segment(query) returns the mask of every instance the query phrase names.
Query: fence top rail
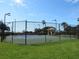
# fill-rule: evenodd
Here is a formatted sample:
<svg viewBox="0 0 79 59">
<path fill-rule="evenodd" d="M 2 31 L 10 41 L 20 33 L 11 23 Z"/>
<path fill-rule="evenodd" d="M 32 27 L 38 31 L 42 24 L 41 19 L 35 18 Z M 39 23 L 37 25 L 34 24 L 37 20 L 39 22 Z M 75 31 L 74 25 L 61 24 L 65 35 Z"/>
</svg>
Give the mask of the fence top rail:
<svg viewBox="0 0 79 59">
<path fill-rule="evenodd" d="M 14 21 L 10 22 L 5 22 L 7 23 L 18 22 L 22 22 L 33 23 L 42 23 L 42 20 L 41 22 L 39 21 Z M 45 22 L 48 24 L 59 24 L 61 23 L 57 23 L 49 22 Z"/>
</svg>

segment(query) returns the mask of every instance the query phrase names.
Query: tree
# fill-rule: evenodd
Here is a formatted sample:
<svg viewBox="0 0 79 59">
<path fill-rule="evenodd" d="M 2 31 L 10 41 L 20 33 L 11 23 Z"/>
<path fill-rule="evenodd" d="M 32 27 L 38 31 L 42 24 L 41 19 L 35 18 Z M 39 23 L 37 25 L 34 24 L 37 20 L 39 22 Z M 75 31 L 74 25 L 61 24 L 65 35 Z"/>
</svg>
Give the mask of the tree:
<svg viewBox="0 0 79 59">
<path fill-rule="evenodd" d="M 36 28 L 35 30 L 35 34 L 43 34 L 41 33 L 42 29 Z"/>
<path fill-rule="evenodd" d="M 43 27 L 45 25 L 46 28 L 46 21 L 44 20 L 42 20 Z"/>
<path fill-rule="evenodd" d="M 68 26 L 69 25 L 65 22 L 64 21 L 61 25 L 63 26 L 64 30 L 65 32 L 66 30 L 66 29 Z"/>
<path fill-rule="evenodd" d="M 65 22 L 64 21 L 61 25 L 63 26 L 64 30 L 64 31 L 67 35 L 68 34 L 72 35 L 71 34 L 73 35 L 74 34 L 75 36 L 77 29 L 76 30 L 77 26 L 73 26 L 75 27 L 69 25 Z"/>
<path fill-rule="evenodd" d="M 5 33 L 6 29 L 8 31 L 10 31 L 10 29 L 7 25 L 0 21 L 0 25 L 1 37 L 1 42 L 3 42 L 6 37 Z"/>
<path fill-rule="evenodd" d="M 69 25 L 65 22 L 64 21 L 61 25 L 63 26 L 64 30 L 64 34 L 71 34 L 71 30 L 73 30 L 73 27 Z"/>
</svg>

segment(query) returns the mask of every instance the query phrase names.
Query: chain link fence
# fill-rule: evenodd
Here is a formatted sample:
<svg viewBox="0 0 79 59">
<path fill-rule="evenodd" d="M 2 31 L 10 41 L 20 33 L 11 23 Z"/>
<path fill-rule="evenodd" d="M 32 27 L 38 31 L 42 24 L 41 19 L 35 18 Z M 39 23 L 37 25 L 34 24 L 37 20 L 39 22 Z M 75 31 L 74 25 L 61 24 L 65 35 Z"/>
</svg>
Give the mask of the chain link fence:
<svg viewBox="0 0 79 59">
<path fill-rule="evenodd" d="M 37 44 L 50 42 L 54 42 L 62 40 L 67 40 L 76 39 L 77 37 L 77 35 L 76 34 L 68 33 L 64 33 L 63 25 L 62 27 L 61 24 L 57 23 L 49 22 L 41 21 L 43 22 L 31 21 L 16 21 L 12 22 L 6 22 L 6 25 L 10 27 L 10 31 L 6 33 L 8 33 L 8 37 L 7 35 L 6 38 L 5 42 L 7 42 L 19 44 Z"/>
</svg>

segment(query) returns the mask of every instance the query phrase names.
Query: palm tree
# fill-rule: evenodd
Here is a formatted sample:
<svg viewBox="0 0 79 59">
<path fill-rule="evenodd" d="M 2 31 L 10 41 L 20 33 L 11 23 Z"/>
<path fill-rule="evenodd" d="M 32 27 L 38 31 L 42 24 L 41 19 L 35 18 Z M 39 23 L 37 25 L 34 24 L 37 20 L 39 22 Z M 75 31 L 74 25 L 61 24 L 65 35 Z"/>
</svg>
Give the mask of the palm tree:
<svg viewBox="0 0 79 59">
<path fill-rule="evenodd" d="M 0 25 L 1 37 L 1 42 L 3 42 L 6 36 L 5 33 L 6 29 L 8 31 L 10 31 L 10 28 L 5 24 L 1 21 L 0 20 Z"/>
<path fill-rule="evenodd" d="M 42 24 L 45 25 L 46 28 L 46 21 L 44 20 L 42 20 Z"/>
<path fill-rule="evenodd" d="M 64 30 L 65 31 L 68 26 L 69 25 L 65 22 L 64 21 L 61 25 L 63 26 Z"/>
</svg>

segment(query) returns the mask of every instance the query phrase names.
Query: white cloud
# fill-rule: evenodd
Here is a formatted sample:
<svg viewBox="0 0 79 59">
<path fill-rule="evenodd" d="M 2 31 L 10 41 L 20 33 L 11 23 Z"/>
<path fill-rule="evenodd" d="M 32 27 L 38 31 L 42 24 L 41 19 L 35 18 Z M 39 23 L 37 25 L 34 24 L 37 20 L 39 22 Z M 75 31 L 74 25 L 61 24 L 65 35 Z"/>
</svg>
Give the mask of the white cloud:
<svg viewBox="0 0 79 59">
<path fill-rule="evenodd" d="M 77 3 L 79 2 L 79 0 L 65 0 L 66 2 Z"/>
<path fill-rule="evenodd" d="M 14 1 L 16 5 L 26 6 L 25 5 L 24 0 L 16 0 Z"/>
<path fill-rule="evenodd" d="M 26 0 L 12 0 L 10 4 L 12 6 L 26 6 L 25 1 Z"/>
</svg>

